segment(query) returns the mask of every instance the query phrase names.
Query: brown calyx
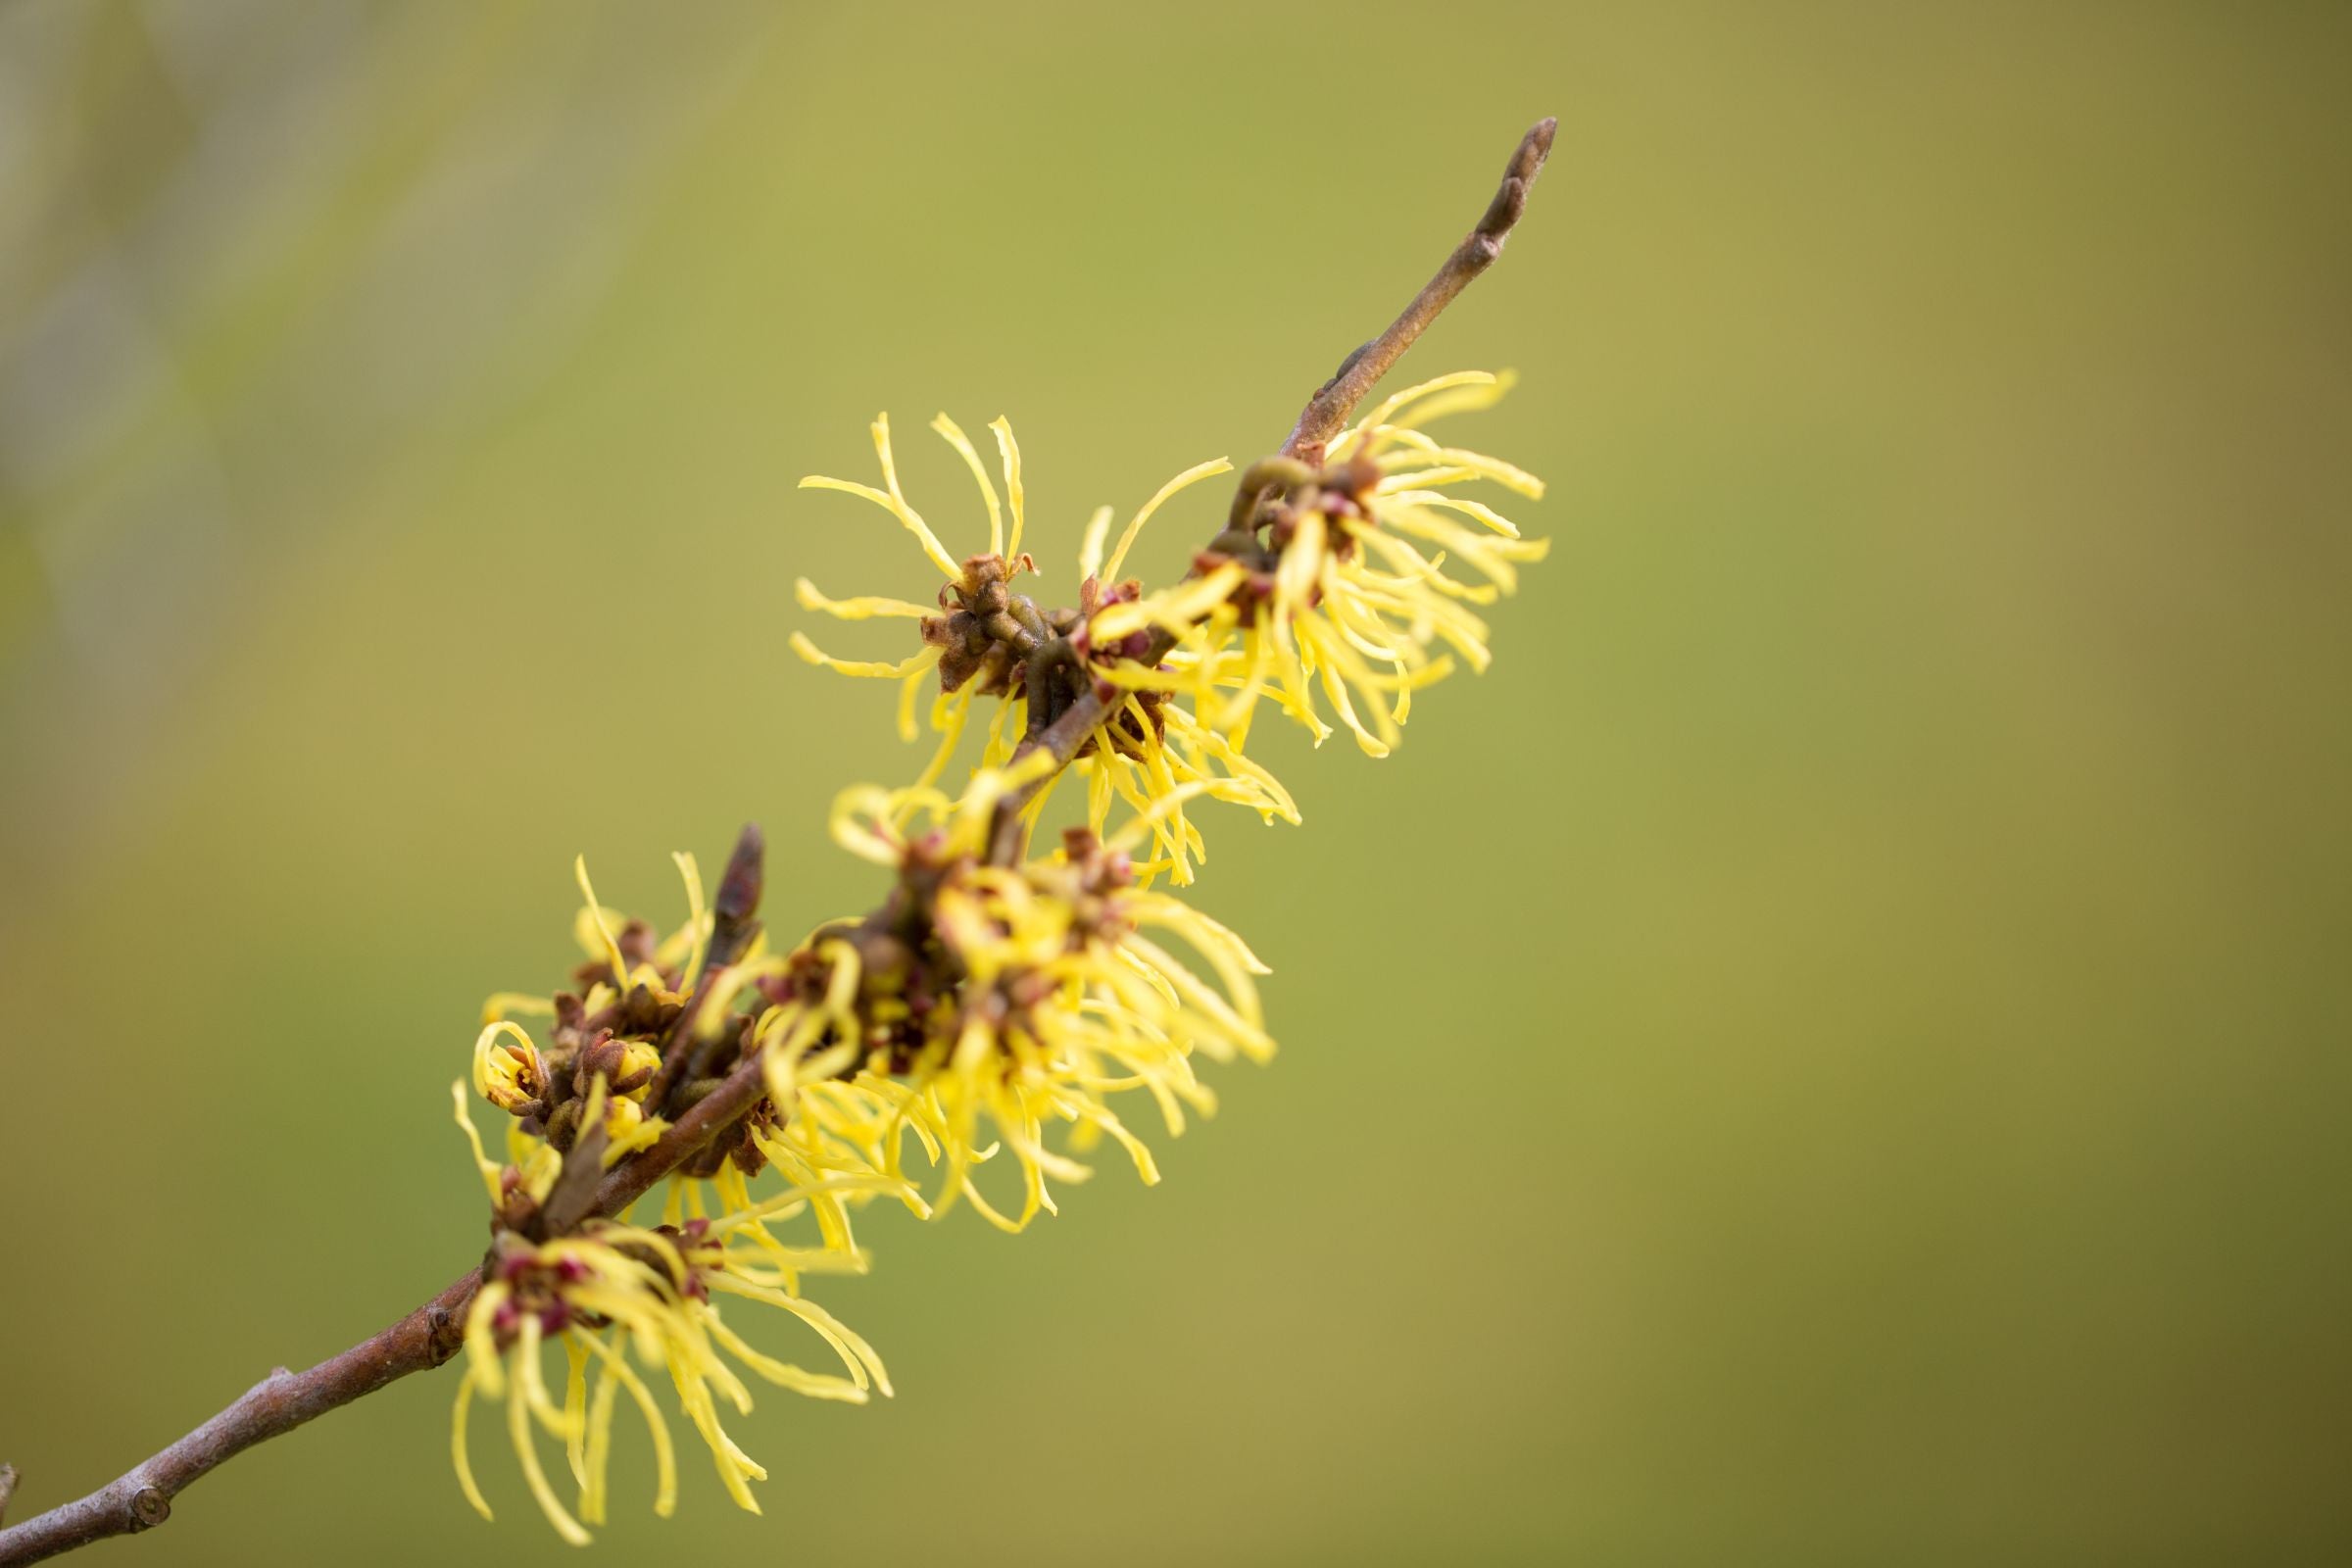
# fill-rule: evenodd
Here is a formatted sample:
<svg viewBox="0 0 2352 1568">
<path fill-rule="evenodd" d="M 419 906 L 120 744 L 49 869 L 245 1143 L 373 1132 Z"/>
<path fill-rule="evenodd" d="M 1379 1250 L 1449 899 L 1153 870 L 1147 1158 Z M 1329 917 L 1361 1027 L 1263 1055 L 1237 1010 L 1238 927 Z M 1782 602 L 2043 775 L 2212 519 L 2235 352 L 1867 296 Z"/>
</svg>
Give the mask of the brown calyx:
<svg viewBox="0 0 2352 1568">
<path fill-rule="evenodd" d="M 1239 564 L 1246 573 L 1231 600 L 1249 624 L 1272 599 L 1281 558 L 1297 535 L 1301 516 L 1317 512 L 1329 520 L 1326 549 L 1345 560 L 1357 549 L 1356 530 L 1348 524 L 1369 525 L 1373 496 L 1383 472 L 1377 463 L 1360 455 L 1317 467 L 1287 457 L 1263 460 L 1245 472 L 1227 527 L 1194 558 L 1195 573 L 1204 575 L 1230 564 Z"/>
<path fill-rule="evenodd" d="M 938 600 L 943 615 L 924 617 L 918 624 L 923 643 L 941 649 L 941 690 L 952 693 L 975 682 L 981 695 L 1008 695 L 1020 689 L 1022 667 L 1040 647 L 1072 629 L 1071 612 L 1041 610 L 1029 596 L 1012 591 L 1011 582 L 1021 571 L 1036 572 L 1034 560 L 1025 553 L 1009 562 L 995 553 L 967 558 L 960 577 L 941 587 Z"/>
</svg>

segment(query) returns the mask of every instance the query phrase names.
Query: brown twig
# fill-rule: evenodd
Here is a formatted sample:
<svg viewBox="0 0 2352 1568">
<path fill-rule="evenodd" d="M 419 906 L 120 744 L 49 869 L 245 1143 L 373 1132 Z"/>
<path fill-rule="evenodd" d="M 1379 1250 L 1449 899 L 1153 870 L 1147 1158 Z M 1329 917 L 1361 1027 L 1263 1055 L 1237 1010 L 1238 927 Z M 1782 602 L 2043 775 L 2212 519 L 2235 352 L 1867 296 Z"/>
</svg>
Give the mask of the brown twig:
<svg viewBox="0 0 2352 1568">
<path fill-rule="evenodd" d="M 0 1531 L 0 1566 L 31 1563 L 100 1540 L 152 1528 L 170 1517 L 172 1497 L 219 1465 L 256 1444 L 277 1436 L 411 1373 L 438 1365 L 456 1352 L 466 1307 L 479 1284 L 478 1268 L 458 1279 L 434 1298 L 367 1341 L 298 1375 L 279 1367 L 213 1418 L 105 1487 L 77 1500 Z"/>
<path fill-rule="evenodd" d="M 675 1021 L 663 1048 L 662 1063 L 645 1096 L 644 1104 L 658 1109 L 667 1104 L 669 1092 L 684 1074 L 685 1065 L 696 1051 L 695 1024 L 703 1004 L 719 972 L 738 957 L 760 929 L 755 916 L 763 886 L 763 835 L 757 824 L 746 824 L 729 858 L 712 908 L 712 934 L 698 985 Z"/>
<path fill-rule="evenodd" d="M 606 1173 L 591 1210 L 596 1215 L 612 1215 L 621 1211 L 662 1178 L 753 1108 L 766 1085 L 760 1060 L 756 1054 L 738 1065 L 719 1085 L 679 1117 L 649 1149 Z"/>
<path fill-rule="evenodd" d="M 1509 236 L 1525 211 L 1531 189 L 1553 145 L 1557 119 L 1548 117 L 1532 126 L 1516 147 L 1485 214 L 1407 307 L 1382 334 L 1353 351 L 1309 401 L 1280 454 L 1311 466 L 1321 465 L 1328 442 L 1345 428 L 1357 404 L 1457 295 L 1498 259 Z M 1001 865 L 1016 864 L 1024 853 L 1023 810 L 1077 755 L 1091 733 L 1115 712 L 1119 699 L 1090 691 L 1018 748 L 1015 760 L 1045 750 L 1055 762 L 1046 775 L 1000 801 L 992 825 L 991 859 Z M 1155 628 L 1137 662 L 1149 665 L 1164 658 L 1176 639 L 1163 628 Z M 1247 484 L 1236 500 L 1235 517 L 1247 516 L 1259 488 Z"/>
<path fill-rule="evenodd" d="M 100 1540 L 146 1530 L 166 1521 L 176 1494 L 236 1454 L 409 1375 L 440 1365 L 459 1350 L 467 1308 L 481 1283 L 478 1265 L 427 1302 L 367 1341 L 297 1375 L 278 1368 L 212 1419 L 98 1491 L 0 1532 L 0 1568 L 32 1563 Z M 1546 118 L 1523 138 L 1484 218 L 1388 331 L 1350 355 L 1308 404 L 1282 453 L 1315 465 L 1362 397 L 1455 296 L 1497 258 L 1550 148 L 1556 122 Z M 656 1144 L 605 1174 L 588 1208 L 596 1216 L 614 1216 L 756 1105 L 766 1082 L 756 1054 L 675 1120 Z M 757 827 L 745 828 L 714 904 L 713 938 L 704 983 L 748 944 L 760 889 L 760 839 Z M 1020 747 L 1021 755 L 1049 752 L 1057 771 L 1072 760 L 1090 736 L 1116 709 L 1091 689 Z M 670 1038 L 647 1102 L 660 1105 L 692 1050 L 693 1020 L 703 991 L 699 986 Z M 1000 804 L 991 852 L 1017 858 L 1021 849 L 1020 811 L 1045 784 L 1043 778 Z M 1174 638 L 1155 629 L 1142 661 L 1151 664 L 1165 656 Z M 16 1483 L 14 1468 L 0 1464 L 0 1509 Z"/>
</svg>

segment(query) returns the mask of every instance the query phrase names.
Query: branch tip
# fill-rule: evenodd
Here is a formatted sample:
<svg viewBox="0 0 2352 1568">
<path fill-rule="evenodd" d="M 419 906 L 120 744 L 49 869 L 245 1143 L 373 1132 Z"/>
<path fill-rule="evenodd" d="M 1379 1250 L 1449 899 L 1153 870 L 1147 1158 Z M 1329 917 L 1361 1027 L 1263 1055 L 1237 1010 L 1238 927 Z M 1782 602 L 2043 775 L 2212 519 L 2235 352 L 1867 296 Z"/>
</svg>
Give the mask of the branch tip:
<svg viewBox="0 0 2352 1568">
<path fill-rule="evenodd" d="M 1309 401 L 1282 453 L 1318 465 L 1330 440 L 1344 429 L 1356 405 L 1388 371 L 1453 298 L 1498 258 L 1510 233 L 1524 215 L 1532 187 L 1547 159 L 1556 136 L 1557 119 L 1550 116 L 1531 126 L 1514 149 L 1495 191 L 1479 221 L 1389 328 L 1354 352 Z"/>
<path fill-rule="evenodd" d="M 764 840 L 762 831 L 757 823 L 746 823 L 730 855 L 714 906 L 717 918 L 722 921 L 741 922 L 756 912 L 763 888 Z"/>
<path fill-rule="evenodd" d="M 1509 234 L 1524 214 L 1532 185 L 1547 160 L 1556 136 L 1557 117 L 1546 117 L 1529 128 L 1514 148 L 1495 192 L 1476 226 L 1460 241 L 1436 273 L 1386 331 L 1350 352 L 1309 402 L 1278 455 L 1251 466 L 1243 474 L 1231 516 L 1235 525 L 1250 514 L 1259 494 L 1278 477 L 1321 466 L 1328 442 L 1343 430 L 1357 404 L 1455 296 L 1498 258 Z M 1057 765 L 1050 773 L 1004 796 L 996 806 L 990 843 L 990 860 L 999 865 L 1015 865 L 1026 853 L 1026 833 L 1020 814 L 1054 774 L 1073 760 L 1090 736 L 1115 709 L 1102 693 L 1090 692 L 1020 743 L 1015 760 L 1045 750 Z M 1164 657 L 1175 640 L 1164 628 L 1154 628 L 1139 662 L 1149 666 Z"/>
</svg>

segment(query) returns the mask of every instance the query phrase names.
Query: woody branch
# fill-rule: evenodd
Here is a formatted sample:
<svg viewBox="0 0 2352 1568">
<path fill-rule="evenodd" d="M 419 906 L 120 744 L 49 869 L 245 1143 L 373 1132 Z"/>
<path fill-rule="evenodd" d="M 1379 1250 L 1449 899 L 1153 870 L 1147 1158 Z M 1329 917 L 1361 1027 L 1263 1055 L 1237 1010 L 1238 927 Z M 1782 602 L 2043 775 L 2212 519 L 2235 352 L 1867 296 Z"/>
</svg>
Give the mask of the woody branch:
<svg viewBox="0 0 2352 1568">
<path fill-rule="evenodd" d="M 168 1520 L 175 1495 L 235 1455 L 416 1372 L 437 1367 L 458 1352 L 466 1312 L 483 1280 L 477 1264 L 431 1298 L 374 1336 L 300 1373 L 277 1368 L 210 1420 L 95 1492 L 0 1531 L 0 1568 L 32 1563 L 116 1536 L 142 1532 Z M 1545 118 L 1523 136 L 1486 212 L 1424 288 L 1384 332 L 1349 355 L 1307 404 L 1281 456 L 1312 468 L 1363 398 L 1447 305 L 1498 258 L 1552 146 L 1556 122 Z M 561 1232 L 592 1218 L 614 1216 L 752 1111 L 766 1091 L 763 1065 L 755 1052 L 700 1095 L 651 1146 L 604 1172 L 596 1168 L 603 1138 L 583 1137 L 540 1213 L 540 1223 Z M 1017 757 L 1048 754 L 1053 769 L 1001 802 L 992 834 L 992 858 L 1009 864 L 1023 852 L 1022 810 L 1114 712 L 1113 702 L 1092 687 L 1056 716 L 1024 739 Z M 713 937 L 704 987 L 750 944 L 760 888 L 761 837 L 754 826 L 739 841 L 713 909 Z M 658 1104 L 693 1072 L 698 1045 L 693 1026 L 703 992 L 698 990 L 674 1022 L 649 1101 Z M 1071 659 L 1067 638 L 1055 638 L 1029 655 L 1032 662 Z M 1148 664 L 1164 658 L 1175 638 L 1156 628 L 1141 658 Z M 0 1510 L 5 1510 L 18 1480 L 15 1467 L 0 1463 Z M 1256 482 L 1263 466 L 1244 474 L 1245 488 Z M 1246 488 L 1236 512 L 1254 499 Z"/>
</svg>

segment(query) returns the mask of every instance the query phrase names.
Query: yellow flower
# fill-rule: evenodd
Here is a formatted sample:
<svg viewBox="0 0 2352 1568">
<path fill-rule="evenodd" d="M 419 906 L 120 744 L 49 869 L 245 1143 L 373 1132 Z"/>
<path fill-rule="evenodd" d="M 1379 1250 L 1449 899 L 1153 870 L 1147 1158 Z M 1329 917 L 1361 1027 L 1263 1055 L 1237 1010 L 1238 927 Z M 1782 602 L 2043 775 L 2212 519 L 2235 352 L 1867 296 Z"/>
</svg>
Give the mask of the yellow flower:
<svg viewBox="0 0 2352 1568">
<path fill-rule="evenodd" d="M 642 1102 L 661 1062 L 660 1053 L 649 1041 L 601 1039 L 563 1058 L 565 1072 L 552 1078 L 530 1035 L 509 1019 L 487 1024 L 476 1039 L 472 1082 L 477 1093 L 517 1119 L 523 1135 L 545 1139 L 560 1152 L 567 1150 L 582 1121 L 580 1112 L 592 1083 L 608 1093 L 603 1113 L 609 1141 L 603 1159 L 607 1165 L 657 1141 L 668 1123 L 647 1112 Z"/>
<path fill-rule="evenodd" d="M 654 1229 L 594 1220 L 573 1235 L 540 1243 L 502 1229 L 464 1329 L 466 1365 L 453 1411 L 453 1458 L 465 1496 L 487 1519 L 492 1513 L 470 1471 L 467 1423 L 474 1396 L 506 1401 L 508 1433 L 531 1494 L 560 1535 L 577 1544 L 606 1519 L 611 1440 L 617 1396 L 625 1391 L 642 1413 L 654 1445 L 659 1476 L 654 1510 L 666 1517 L 676 1503 L 675 1460 L 666 1420 L 646 1380 L 630 1362 L 666 1373 L 682 1411 L 710 1447 L 721 1481 L 740 1507 L 760 1511 L 747 1484 L 767 1474 L 733 1442 L 719 1421 L 721 1399 L 746 1413 L 753 1401 L 735 1364 L 777 1386 L 814 1398 L 860 1403 L 873 1392 L 891 1393 L 886 1372 L 869 1345 L 831 1315 L 739 1259 L 733 1236 L 768 1213 L 804 1200 L 789 1193 L 749 1213 Z M 757 1351 L 724 1320 L 714 1295 L 772 1304 L 809 1326 L 841 1359 L 843 1373 L 815 1373 Z M 560 1499 L 540 1458 L 535 1427 L 561 1443 L 577 1492 L 576 1513 Z M 556 1400 L 542 1366 L 543 1348 L 551 1342 L 563 1347 L 566 1367 L 564 1397 Z"/>
<path fill-rule="evenodd" d="M 1075 828 L 1058 856 L 1012 871 L 979 867 L 942 887 L 936 906 L 941 940 L 967 971 L 951 1017 L 941 1018 L 932 1048 L 908 1077 L 920 1107 L 946 1153 L 951 1182 L 942 1206 L 962 1193 L 999 1224 L 1015 1230 L 1054 1204 L 1045 1177 L 1077 1182 L 1091 1173 L 1086 1166 L 1048 1148 L 1042 1131 L 1055 1121 L 1073 1124 L 1069 1148 L 1081 1154 L 1106 1134 L 1124 1147 L 1147 1184 L 1159 1179 L 1152 1153 L 1115 1113 L 1108 1096 L 1137 1090 L 1151 1096 L 1172 1135 L 1183 1131 L 1185 1105 L 1206 1112 L 1214 1102 L 1195 1078 L 1190 1058 L 1195 1050 L 1219 1060 L 1271 1054 L 1251 978 L 1266 971 L 1236 934 L 1166 895 L 1138 889 L 1127 857 Z M 1021 1167 L 1022 1208 L 1010 1222 L 984 1202 L 969 1174 L 983 1117 Z M 1191 949 L 1218 979 L 1212 987 L 1161 942 L 1170 935 Z"/>
<path fill-rule="evenodd" d="M 1490 662 L 1487 626 L 1472 610 L 1515 589 L 1517 564 L 1543 559 L 1547 543 L 1522 539 L 1514 523 L 1483 503 L 1451 494 L 1450 486 L 1484 480 L 1532 498 L 1543 495 L 1541 480 L 1497 459 L 1437 443 L 1420 427 L 1445 414 L 1491 406 L 1509 388 L 1506 377 L 1460 371 L 1395 394 L 1331 443 L 1323 468 L 1273 459 L 1245 477 L 1264 481 L 1262 496 L 1197 560 L 1198 575 L 1178 587 L 1096 612 L 1089 633 L 1101 641 L 1156 629 L 1177 639 L 1172 654 L 1156 668 L 1131 663 L 1105 672 L 1105 678 L 1130 690 L 1186 694 L 1205 723 L 1243 746 L 1258 700 L 1266 695 L 1322 740 L 1332 731 L 1316 709 L 1317 688 L 1363 750 L 1378 757 L 1396 744 L 1414 691 L 1450 673 L 1454 654 L 1480 671 Z M 1468 565 L 1483 581 L 1462 582 L 1445 570 L 1449 556 Z"/>
<path fill-rule="evenodd" d="M 1164 871 L 1178 887 L 1192 884 L 1194 866 L 1206 858 L 1205 843 L 1183 807 L 1189 799 L 1207 798 L 1234 803 L 1258 811 L 1263 820 L 1300 821 L 1295 801 L 1275 776 L 1187 708 L 1148 688 L 1117 693 L 1121 707 L 1072 763 L 1086 787 L 1087 823 L 1098 835 L 1110 829 L 1114 805 L 1123 803 L 1149 829 L 1155 856 L 1134 866 L 1146 885 Z"/>
<path fill-rule="evenodd" d="M 956 802 L 931 789 L 847 791 L 835 808 L 835 837 L 849 849 L 897 872 L 899 888 L 878 919 L 819 929 L 797 953 L 744 974 L 775 1000 L 758 1025 L 774 1102 L 791 1115 L 760 1147 L 799 1180 L 831 1176 L 915 1204 L 905 1153 L 910 1140 L 940 1174 L 929 1212 L 968 1200 L 996 1225 L 1013 1231 L 1055 1205 L 1047 1180 L 1080 1181 L 1092 1173 L 1078 1158 L 1106 1136 L 1124 1147 L 1147 1183 L 1158 1180 L 1152 1156 L 1113 1106 L 1117 1096 L 1136 1093 L 1152 1100 L 1171 1134 L 1182 1132 L 1186 1110 L 1214 1108 L 1191 1057 L 1271 1054 L 1252 978 L 1266 971 L 1237 935 L 1168 895 L 1140 888 L 1126 849 L 1075 828 L 1058 854 L 1012 870 L 984 863 L 988 822 L 996 801 L 1021 781 L 1018 773 L 985 773 Z M 1019 1169 L 1016 1212 L 986 1197 L 975 1172 L 1004 1152 Z M 1053 1148 L 1046 1133 L 1057 1123 L 1070 1128 L 1063 1149 Z M 1141 816 L 1124 837 L 1140 838 L 1155 820 Z M 1197 956 L 1188 961 L 1167 946 L 1170 938 Z"/>
<path fill-rule="evenodd" d="M 669 1123 L 644 1102 L 662 1063 L 661 1044 L 701 976 L 713 927 L 696 861 L 690 854 L 672 856 L 687 892 L 688 917 L 668 938 L 657 940 L 649 927 L 598 902 L 583 859 L 575 862 L 575 875 L 584 903 L 574 922 L 574 935 L 588 960 L 575 975 L 585 994 L 541 996 L 510 992 L 488 998 L 474 1054 L 474 1091 L 518 1120 L 520 1133 L 547 1143 L 559 1153 L 570 1150 L 592 1083 L 605 1084 L 606 1164 L 656 1142 Z M 511 1014 L 551 1016 L 552 1033 L 545 1053 Z"/>
<path fill-rule="evenodd" d="M 942 740 L 917 784 L 930 786 L 943 775 L 979 698 L 999 699 L 977 766 L 1003 767 L 1030 726 L 1030 702 L 1042 698 L 1056 712 L 1101 678 L 1101 665 L 1123 658 L 1122 648 L 1084 636 L 1086 622 L 1102 605 L 1132 601 L 1140 589 L 1117 577 L 1143 527 L 1172 496 L 1201 480 L 1231 470 L 1223 458 L 1195 466 L 1168 481 L 1134 514 L 1106 555 L 1112 509 L 1099 509 L 1085 530 L 1080 552 L 1079 605 L 1074 609 L 1046 609 L 1014 585 L 1036 563 L 1020 550 L 1024 512 L 1018 450 L 1005 419 L 993 421 L 1013 521 L 1007 543 L 997 490 L 977 451 L 944 413 L 932 424 L 971 469 L 990 519 L 990 549 L 957 564 L 906 499 L 898 481 L 886 415 L 872 425 L 885 487 L 810 475 L 802 485 L 853 493 L 885 509 L 910 532 L 947 579 L 938 592 L 939 613 L 907 601 L 874 597 L 832 599 L 802 578 L 797 592 L 803 607 L 846 620 L 891 617 L 917 619 L 924 647 L 897 662 L 836 659 L 797 632 L 792 645 L 807 661 L 853 675 L 902 679 L 899 724 L 906 740 L 916 736 L 916 693 L 932 669 L 940 674 L 940 694 L 931 707 L 931 724 Z M 1294 800 L 1270 774 L 1155 689 L 1134 692 L 1079 755 L 1091 827 L 1108 832 L 1113 807 L 1122 803 L 1140 812 L 1176 786 L 1199 783 L 1204 796 L 1243 805 L 1268 819 L 1299 820 Z M 1180 809 L 1155 821 L 1156 858 L 1138 867 L 1147 880 L 1164 872 L 1183 885 L 1205 853 L 1200 836 Z"/>
<path fill-rule="evenodd" d="M 713 928 L 692 856 L 674 857 L 687 891 L 688 918 L 659 943 L 649 927 L 598 903 L 583 866 L 575 868 L 585 901 L 574 933 L 589 960 L 579 972 L 586 996 L 500 993 L 484 1008 L 492 1017 L 475 1041 L 473 1091 L 509 1114 L 507 1168 L 480 1154 L 494 1209 L 519 1199 L 525 1209 L 544 1199 L 599 1093 L 608 1139 L 602 1161 L 608 1167 L 657 1142 L 670 1122 L 645 1102 L 662 1065 L 662 1044 L 672 1033 L 707 962 Z M 909 1184 L 869 1170 L 829 1165 L 801 1150 L 784 1128 L 777 1101 L 763 1101 L 725 1135 L 682 1162 L 668 1177 L 662 1217 L 669 1226 L 746 1212 L 739 1239 L 758 1250 L 760 1278 L 790 1291 L 804 1273 L 862 1272 L 868 1264 L 850 1228 L 851 1210 L 877 1196 L 891 1196 L 923 1212 L 925 1205 Z M 721 1077 L 754 1043 L 749 1019 L 727 1010 L 745 994 L 765 1004 L 750 984 L 777 966 L 757 938 L 711 988 L 697 1069 Z M 782 1205 L 755 1200 L 750 1181 L 772 1162 L 798 1195 Z M 788 1245 L 769 1226 L 805 1214 L 813 1215 L 813 1246 Z M 546 1054 L 509 1013 L 551 1013 L 554 1031 Z M 667 1109 L 677 1115 L 710 1084 L 682 1077 L 668 1087 Z"/>
<path fill-rule="evenodd" d="M 546 1069 L 533 1042 L 518 1026 L 504 1020 L 487 1025 L 476 1041 L 473 1077 L 475 1090 L 500 1108 L 517 1116 L 526 1116 L 546 1102 L 550 1093 Z"/>
</svg>

